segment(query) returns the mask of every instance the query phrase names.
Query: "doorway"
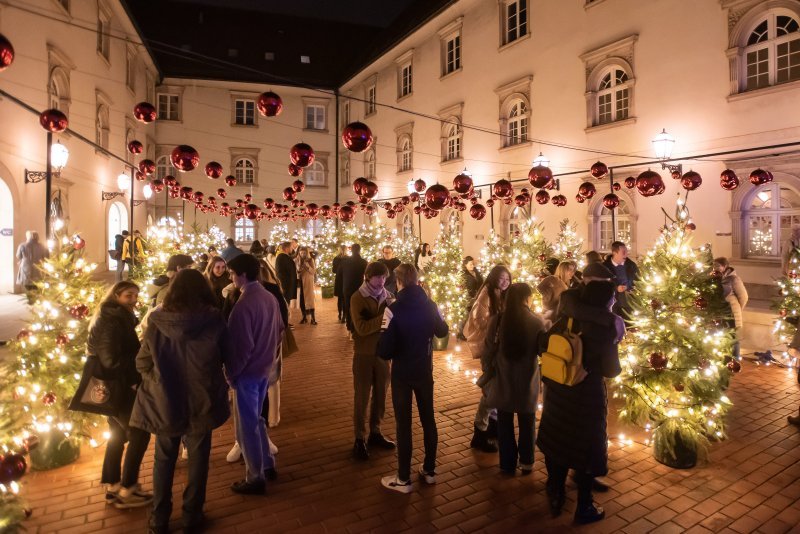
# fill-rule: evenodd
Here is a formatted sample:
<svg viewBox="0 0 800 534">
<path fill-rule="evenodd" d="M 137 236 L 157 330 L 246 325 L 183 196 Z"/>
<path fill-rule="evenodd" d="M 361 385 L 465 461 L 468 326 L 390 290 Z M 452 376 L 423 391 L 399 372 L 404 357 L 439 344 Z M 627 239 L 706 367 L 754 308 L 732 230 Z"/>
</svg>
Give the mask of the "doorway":
<svg viewBox="0 0 800 534">
<path fill-rule="evenodd" d="M 129 220 L 127 214 L 128 214 L 126 206 L 120 202 L 114 202 L 110 207 L 108 217 L 108 238 L 109 244 L 108 249 L 114 249 L 115 245 L 115 236 L 124 230 L 128 230 Z M 116 270 L 117 266 L 117 261 L 109 257 L 109 270 Z"/>
<path fill-rule="evenodd" d="M 13 211 L 14 207 L 11 191 L 5 181 L 0 178 L 0 293 L 12 293 L 14 289 L 15 260 L 14 241 L 14 215 Z"/>
</svg>

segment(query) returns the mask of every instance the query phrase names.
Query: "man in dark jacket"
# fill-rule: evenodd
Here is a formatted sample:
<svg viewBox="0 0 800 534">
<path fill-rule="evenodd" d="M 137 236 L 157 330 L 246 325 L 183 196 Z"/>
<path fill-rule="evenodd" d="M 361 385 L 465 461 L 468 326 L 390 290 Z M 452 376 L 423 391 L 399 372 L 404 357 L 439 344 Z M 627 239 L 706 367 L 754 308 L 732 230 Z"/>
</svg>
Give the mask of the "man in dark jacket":
<svg viewBox="0 0 800 534">
<path fill-rule="evenodd" d="M 398 474 L 382 477 L 382 485 L 388 489 L 407 494 L 413 490 L 410 474 L 412 450 L 411 420 L 412 416 L 412 393 L 416 400 L 423 430 L 425 454 L 424 462 L 420 469 L 420 476 L 428 484 L 435 484 L 435 466 L 438 438 L 433 405 L 433 383 L 432 338 L 448 336 L 448 327 L 437 307 L 418 284 L 418 273 L 415 267 L 409 264 L 402 264 L 395 271 L 398 288 L 397 301 L 388 307 L 384 313 L 385 330 L 379 341 L 377 351 L 381 358 L 393 361 L 391 376 L 392 393 L 396 424 L 398 460 Z"/>
<path fill-rule="evenodd" d="M 280 283 L 286 301 L 291 306 L 293 300 L 297 299 L 297 288 L 298 284 L 297 267 L 291 256 L 291 248 L 290 243 L 286 242 L 280 244 L 275 264 L 276 275 Z"/>
<path fill-rule="evenodd" d="M 114 250 L 116 255 L 115 259 L 117 263 L 116 270 L 116 281 L 118 282 L 122 280 L 123 273 L 126 263 L 122 259 L 122 253 L 125 239 L 129 236 L 129 232 L 127 230 L 123 230 L 120 234 L 115 235 Z"/>
<path fill-rule="evenodd" d="M 331 267 L 334 275 L 334 296 L 337 297 L 337 307 L 340 323 L 345 323 L 346 314 L 344 308 L 344 300 L 341 270 L 341 263 L 347 256 L 346 245 L 339 245 L 339 254 L 333 258 Z"/>
<path fill-rule="evenodd" d="M 350 314 L 350 300 L 352 295 L 356 292 L 363 282 L 365 270 L 367 266 L 367 262 L 360 254 L 361 246 L 356 243 L 351 246 L 352 255 L 342 260 L 340 265 L 342 280 L 342 287 L 343 295 L 345 300 L 344 307 L 347 328 L 351 333 L 353 330 L 353 326 Z"/>
<path fill-rule="evenodd" d="M 616 286 L 616 301 L 613 308 L 613 312 L 627 320 L 628 315 L 630 311 L 630 306 L 627 295 L 633 288 L 635 283 L 639 278 L 639 273 L 637 264 L 632 260 L 628 258 L 628 253 L 627 246 L 622 241 L 614 241 L 611 246 L 611 255 L 602 263 L 614 276 L 613 280 Z"/>
<path fill-rule="evenodd" d="M 389 245 L 385 245 L 382 250 L 383 258 L 379 259 L 378 261 L 386 266 L 388 270 L 388 278 L 386 279 L 385 288 L 395 296 L 397 292 L 397 289 L 394 271 L 401 263 L 399 259 L 395 257 L 393 247 Z"/>
</svg>

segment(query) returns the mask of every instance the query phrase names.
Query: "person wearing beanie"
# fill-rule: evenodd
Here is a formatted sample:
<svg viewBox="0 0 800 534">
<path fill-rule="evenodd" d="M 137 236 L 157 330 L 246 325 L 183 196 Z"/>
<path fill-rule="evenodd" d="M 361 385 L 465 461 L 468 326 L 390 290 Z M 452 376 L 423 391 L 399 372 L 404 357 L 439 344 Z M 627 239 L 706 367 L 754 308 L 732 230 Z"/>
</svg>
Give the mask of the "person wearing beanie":
<svg viewBox="0 0 800 534">
<path fill-rule="evenodd" d="M 176 273 L 183 269 L 193 267 L 194 261 L 191 256 L 184 254 L 174 254 L 168 260 L 166 273 L 153 280 L 153 282 L 149 290 L 149 295 L 154 306 L 161 305 L 171 281 L 174 277 Z"/>
</svg>

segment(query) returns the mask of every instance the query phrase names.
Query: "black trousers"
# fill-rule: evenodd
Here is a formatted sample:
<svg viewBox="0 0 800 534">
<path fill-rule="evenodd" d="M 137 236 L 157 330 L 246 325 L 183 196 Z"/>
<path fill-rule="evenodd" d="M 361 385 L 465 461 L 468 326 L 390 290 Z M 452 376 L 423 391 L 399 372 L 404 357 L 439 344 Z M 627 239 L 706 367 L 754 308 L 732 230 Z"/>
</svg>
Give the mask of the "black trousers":
<svg viewBox="0 0 800 534">
<path fill-rule="evenodd" d="M 339 314 L 340 318 L 344 316 L 344 297 L 340 295 L 338 296 L 337 297 L 337 310 Z"/>
<path fill-rule="evenodd" d="M 533 413 L 516 413 L 519 429 L 519 440 L 515 437 L 514 420 L 515 413 L 497 410 L 497 425 L 500 468 L 506 471 L 513 472 L 516 468 L 518 462 L 527 465 L 534 465 L 534 438 L 535 434 L 534 423 L 535 417 Z"/>
<path fill-rule="evenodd" d="M 558 464 L 550 458 L 545 457 L 545 463 L 548 475 L 548 479 L 546 485 L 552 490 L 563 492 L 565 491 L 565 485 L 569 467 Z M 593 478 L 590 474 L 576 470 L 575 475 L 575 480 L 577 484 L 578 494 L 578 508 L 587 507 L 593 503 L 591 490 L 592 486 Z"/>
<path fill-rule="evenodd" d="M 419 381 L 409 381 L 396 379 L 393 375 L 391 382 L 394 412 L 395 412 L 398 462 L 398 479 L 405 482 L 410 479 L 412 448 L 412 394 L 416 401 L 420 420 L 423 430 L 423 436 L 425 453 L 423 467 L 426 472 L 434 472 L 436 463 L 436 457 L 438 442 L 438 434 L 435 421 L 433 401 L 433 378 L 429 377 Z"/>
<path fill-rule="evenodd" d="M 101 483 L 114 484 L 118 483 L 127 488 L 133 487 L 138 481 L 142 460 L 151 439 L 150 433 L 135 427 L 122 427 L 115 418 L 109 416 L 108 420 L 110 436 L 107 443 L 102 470 Z M 126 452 L 125 449 L 126 441 L 128 444 Z"/>
</svg>

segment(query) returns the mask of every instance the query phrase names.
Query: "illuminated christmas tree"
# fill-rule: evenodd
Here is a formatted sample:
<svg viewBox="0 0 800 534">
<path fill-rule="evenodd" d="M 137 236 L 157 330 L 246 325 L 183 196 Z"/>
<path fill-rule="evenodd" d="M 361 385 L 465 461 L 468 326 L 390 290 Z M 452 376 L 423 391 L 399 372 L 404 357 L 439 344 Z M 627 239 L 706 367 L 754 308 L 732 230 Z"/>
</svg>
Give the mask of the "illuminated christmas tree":
<svg viewBox="0 0 800 534">
<path fill-rule="evenodd" d="M 789 253 L 787 272 L 775 282 L 779 285 L 780 294 L 772 307 L 779 315 L 775 320 L 775 324 L 773 332 L 778 339 L 779 343 L 789 343 L 797 330 L 800 319 L 800 249 L 794 247 Z M 789 365 L 796 366 L 800 363 L 793 359 L 784 350 L 783 355 L 784 362 Z"/>
<path fill-rule="evenodd" d="M 491 228 L 486 244 L 482 247 L 478 264 L 478 269 L 485 277 L 492 268 L 496 265 L 508 265 L 510 262 L 510 255 L 508 246 L 496 232 Z"/>
<path fill-rule="evenodd" d="M 569 219 L 563 219 L 560 223 L 560 229 L 553 246 L 553 251 L 552 256 L 560 261 L 572 261 L 577 263 L 579 271 L 585 266 L 585 259 L 583 253 L 583 239 L 578 236 L 577 231 L 577 223 L 570 223 Z"/>
<path fill-rule="evenodd" d="M 20 497 L 21 481 L 27 468 L 27 462 L 24 455 L 34 444 L 30 437 L 24 441 L 19 438 L 14 439 L 15 428 L 19 427 L 7 411 L 7 406 L 0 404 L 0 532 L 12 534 L 12 533 L 23 532 L 22 521 L 30 515 L 30 511 L 25 509 L 25 501 Z"/>
<path fill-rule="evenodd" d="M 451 227 L 450 231 L 445 231 L 443 226 L 440 226 L 440 231 L 434 247 L 435 253 L 434 258 L 425 270 L 424 283 L 429 289 L 431 298 L 438 306 L 446 322 L 454 329 L 466 317 L 470 300 L 463 288 L 462 264 L 463 256 L 463 248 L 461 242 L 461 232 Z"/>
<path fill-rule="evenodd" d="M 303 230 L 298 231 L 294 234 L 301 246 L 312 246 L 317 255 L 316 259 L 317 267 L 317 281 L 322 288 L 329 288 L 333 286 L 335 274 L 332 270 L 333 259 L 338 253 L 340 238 L 340 233 L 335 221 L 331 219 L 326 219 L 323 224 L 320 233 L 313 237 Z"/>
<path fill-rule="evenodd" d="M 633 325 L 621 355 L 623 374 L 615 379 L 626 406 L 620 413 L 621 419 L 653 430 L 654 454 L 659 461 L 675 467 L 691 467 L 697 459 L 705 459 L 710 439 L 722 439 L 725 435 L 725 416 L 732 404 L 724 392 L 732 373 L 741 369 L 739 362 L 731 359 L 734 331 L 725 325 L 730 316 L 730 310 L 722 295 L 721 280 L 713 275 L 712 254 L 708 244 L 693 250 L 690 245 L 693 224 L 688 222 L 688 210 L 679 202 L 676 220 L 664 228 L 655 245 L 640 262 L 640 279 L 630 297 Z"/>
<path fill-rule="evenodd" d="M 271 245 L 277 246 L 284 242 L 287 242 L 291 240 L 289 229 L 287 224 L 283 223 L 278 223 L 273 226 L 269 233 L 268 244 Z"/>
<path fill-rule="evenodd" d="M 195 224 L 193 224 L 190 232 L 183 234 L 183 232 L 178 232 L 181 253 L 189 255 L 194 259 L 195 263 L 199 262 L 201 254 L 208 254 L 209 247 L 214 247 L 218 253 L 224 249 L 226 245 L 226 235 L 220 228 L 215 225 L 205 230 Z"/>
</svg>

